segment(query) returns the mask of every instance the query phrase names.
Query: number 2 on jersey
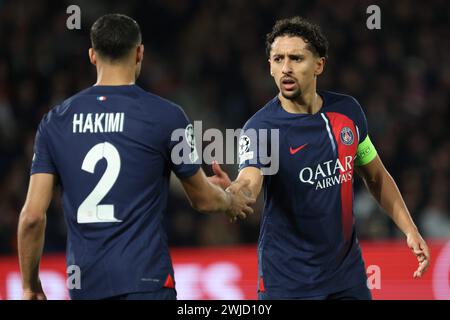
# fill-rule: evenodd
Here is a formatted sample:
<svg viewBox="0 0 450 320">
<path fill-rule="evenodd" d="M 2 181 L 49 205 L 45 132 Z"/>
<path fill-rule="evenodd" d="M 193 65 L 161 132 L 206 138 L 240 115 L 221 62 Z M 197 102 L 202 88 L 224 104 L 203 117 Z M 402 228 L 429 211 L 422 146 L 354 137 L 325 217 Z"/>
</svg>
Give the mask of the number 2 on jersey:
<svg viewBox="0 0 450 320">
<path fill-rule="evenodd" d="M 81 169 L 90 173 L 94 173 L 97 162 L 104 158 L 107 160 L 107 166 L 105 172 L 93 190 L 81 204 L 78 209 L 77 214 L 77 223 L 95 223 L 118 222 L 122 222 L 114 217 L 114 205 L 110 204 L 99 204 L 109 191 L 110 191 L 118 177 L 121 166 L 121 160 L 118 150 L 111 144 L 107 142 L 103 143 L 100 143 L 91 148 L 84 158 Z"/>
</svg>

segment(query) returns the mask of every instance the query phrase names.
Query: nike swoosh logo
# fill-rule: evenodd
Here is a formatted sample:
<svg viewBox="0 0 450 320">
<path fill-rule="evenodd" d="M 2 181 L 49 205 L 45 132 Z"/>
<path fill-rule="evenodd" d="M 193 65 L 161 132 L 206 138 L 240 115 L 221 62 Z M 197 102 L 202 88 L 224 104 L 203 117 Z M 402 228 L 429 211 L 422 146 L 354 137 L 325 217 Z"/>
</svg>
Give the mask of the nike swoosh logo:
<svg viewBox="0 0 450 320">
<path fill-rule="evenodd" d="M 290 154 L 293 155 L 302 149 L 307 146 L 308 143 L 305 144 L 299 147 L 294 149 L 291 146 L 290 149 Z"/>
</svg>

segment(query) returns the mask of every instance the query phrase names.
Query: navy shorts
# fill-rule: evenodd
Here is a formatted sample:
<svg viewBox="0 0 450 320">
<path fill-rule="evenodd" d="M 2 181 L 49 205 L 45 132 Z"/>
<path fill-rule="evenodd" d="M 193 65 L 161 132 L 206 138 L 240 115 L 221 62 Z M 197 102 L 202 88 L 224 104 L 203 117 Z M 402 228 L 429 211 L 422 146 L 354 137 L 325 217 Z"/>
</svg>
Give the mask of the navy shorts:
<svg viewBox="0 0 450 320">
<path fill-rule="evenodd" d="M 372 300 L 372 296 L 370 291 L 365 283 L 362 284 L 354 287 L 338 292 L 326 295 L 313 296 L 309 297 L 295 298 L 288 297 L 290 298 L 275 297 L 265 292 L 258 293 L 258 300 L 278 300 L 282 299 L 289 300 Z"/>
</svg>

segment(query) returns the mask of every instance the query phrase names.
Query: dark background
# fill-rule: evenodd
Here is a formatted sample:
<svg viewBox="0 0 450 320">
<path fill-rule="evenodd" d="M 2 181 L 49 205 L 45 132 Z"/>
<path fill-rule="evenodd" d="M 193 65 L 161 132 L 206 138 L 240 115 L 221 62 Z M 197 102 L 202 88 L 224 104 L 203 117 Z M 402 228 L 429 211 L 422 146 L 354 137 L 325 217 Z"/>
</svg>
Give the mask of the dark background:
<svg viewBox="0 0 450 320">
<path fill-rule="evenodd" d="M 241 128 L 247 119 L 278 92 L 270 75 L 264 48 L 265 33 L 269 33 L 276 19 L 299 15 L 320 24 L 330 43 L 329 57 L 324 74 L 319 77 L 318 88 L 350 94 L 359 100 L 368 118 L 370 136 L 390 173 L 394 176 L 415 221 L 426 238 L 450 238 L 449 183 L 449 167 L 450 143 L 447 122 L 449 115 L 450 62 L 449 29 L 450 5 L 445 1 L 272 1 L 268 0 L 246 1 L 183 1 L 177 0 L 137 1 L 0 1 L 0 254 L 15 254 L 18 217 L 26 194 L 34 136 L 41 117 L 52 107 L 78 91 L 95 83 L 95 68 L 88 62 L 89 27 L 102 14 L 116 12 L 127 14 L 137 20 L 141 27 L 145 46 L 145 58 L 138 84 L 147 90 L 174 101 L 182 106 L 192 120 L 203 120 L 203 128 Z M 255 215 L 238 224 L 228 224 L 225 217 L 202 215 L 190 209 L 178 182 L 173 181 L 166 222 L 170 245 L 175 246 L 204 246 L 255 243 L 258 235 L 261 200 Z M 372 240 L 400 237 L 400 233 L 375 203 L 357 178 L 355 182 L 355 213 L 359 238 Z M 65 225 L 58 194 L 54 199 L 48 212 L 45 252 L 65 250 Z M 367 30 L 366 25 L 366 7 L 376 3 L 381 9 L 381 30 Z M 75 3 L 81 7 L 82 30 L 68 30 L 66 7 Z M 237 166 L 225 166 L 233 179 L 236 175 Z"/>
</svg>

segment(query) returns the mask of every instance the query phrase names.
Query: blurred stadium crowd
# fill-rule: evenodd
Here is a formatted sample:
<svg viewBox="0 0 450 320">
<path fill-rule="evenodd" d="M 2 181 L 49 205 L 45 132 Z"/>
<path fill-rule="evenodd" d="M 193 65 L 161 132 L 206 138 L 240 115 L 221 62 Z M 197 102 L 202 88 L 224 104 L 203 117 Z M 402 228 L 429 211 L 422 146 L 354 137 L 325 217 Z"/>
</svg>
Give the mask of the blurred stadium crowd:
<svg viewBox="0 0 450 320">
<path fill-rule="evenodd" d="M 339 1 L 283 1 L 261 0 L 181 1 L 175 0 L 135 1 L 44 1 L 0 0 L 0 254 L 14 253 L 16 249 L 16 231 L 19 213 L 25 198 L 34 137 L 40 119 L 49 109 L 73 94 L 95 82 L 95 69 L 88 61 L 89 29 L 94 20 L 104 13 L 121 12 L 134 17 L 141 26 L 145 48 L 145 59 L 138 84 L 148 90 L 174 101 L 182 106 L 192 120 L 203 120 L 203 128 L 241 128 L 247 119 L 278 92 L 270 76 L 263 40 L 277 18 L 301 15 L 321 25 L 330 43 L 329 59 L 323 76 L 319 78 L 319 88 L 349 94 L 358 99 L 367 115 L 370 135 L 388 169 L 395 178 L 414 219 L 427 238 L 450 238 L 449 181 L 450 140 L 448 127 L 450 94 L 449 23 L 450 7 L 446 1 Z M 178 182 L 173 182 L 166 222 L 170 244 L 174 246 L 226 245 L 257 242 L 261 201 L 256 214 L 236 224 L 229 224 L 225 217 L 202 215 L 191 210 Z M 355 210 L 359 239 L 381 239 L 401 236 L 395 227 L 375 203 L 357 178 L 355 182 Z M 63 251 L 65 247 L 65 224 L 58 195 L 52 203 L 47 220 L 46 251 Z M 66 7 L 73 3 L 81 7 L 82 30 L 67 30 L 66 25 Z M 366 25 L 366 7 L 371 4 L 379 4 L 382 13 L 381 30 L 367 30 Z M 237 175 L 237 166 L 226 165 L 232 179 Z"/>
</svg>

